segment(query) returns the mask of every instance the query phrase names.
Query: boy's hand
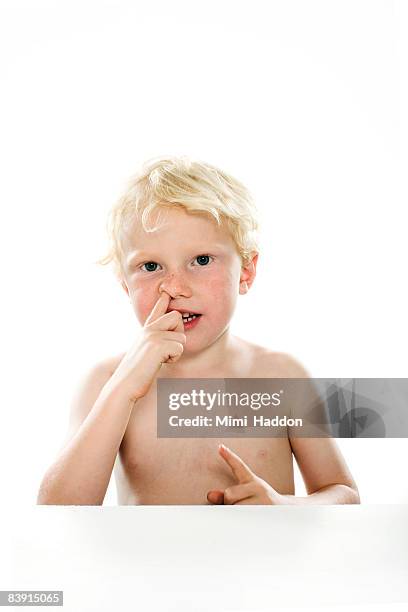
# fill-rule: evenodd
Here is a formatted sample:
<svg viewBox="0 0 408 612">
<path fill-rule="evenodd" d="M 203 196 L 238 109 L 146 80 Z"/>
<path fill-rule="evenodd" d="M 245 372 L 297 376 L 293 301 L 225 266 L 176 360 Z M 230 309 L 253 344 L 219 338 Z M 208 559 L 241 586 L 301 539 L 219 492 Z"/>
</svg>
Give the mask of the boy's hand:
<svg viewBox="0 0 408 612">
<path fill-rule="evenodd" d="M 264 480 L 256 476 L 239 456 L 222 444 L 219 447 L 219 453 L 231 469 L 238 483 L 224 490 L 210 490 L 207 494 L 207 500 L 213 504 L 223 504 L 227 505 L 240 504 L 263 505 L 279 505 L 284 503 L 284 498 Z"/>
<path fill-rule="evenodd" d="M 134 344 L 125 355 L 107 384 L 117 387 L 129 395 L 129 400 L 137 400 L 146 395 L 160 368 L 163 363 L 174 363 L 182 356 L 186 342 L 186 338 L 182 316 L 178 311 L 167 312 L 170 296 L 167 292 L 162 292 L 149 315 L 139 336 Z"/>
</svg>

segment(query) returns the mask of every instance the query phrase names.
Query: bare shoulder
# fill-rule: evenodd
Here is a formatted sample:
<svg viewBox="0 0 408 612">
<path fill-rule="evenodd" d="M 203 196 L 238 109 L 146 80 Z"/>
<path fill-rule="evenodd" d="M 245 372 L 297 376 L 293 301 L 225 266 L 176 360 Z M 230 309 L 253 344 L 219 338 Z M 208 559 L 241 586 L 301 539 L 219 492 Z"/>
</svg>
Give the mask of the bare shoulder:
<svg viewBox="0 0 408 612">
<path fill-rule="evenodd" d="M 113 374 L 117 368 L 125 353 L 118 354 L 100 359 L 90 366 L 83 376 L 82 383 L 96 384 L 97 386 L 105 384 Z"/>
<path fill-rule="evenodd" d="M 86 411 L 89 400 L 95 401 L 102 388 L 111 377 L 117 368 L 125 353 L 121 353 L 105 358 L 101 359 L 92 365 L 84 374 L 78 386 L 76 395 L 73 400 L 81 400 L 79 401 L 74 401 L 72 406 L 80 405 L 84 405 Z"/>
<path fill-rule="evenodd" d="M 302 364 L 295 358 L 287 353 L 269 350 L 269 348 L 242 340 L 246 349 L 251 354 L 251 360 L 257 372 L 257 377 L 308 378 L 311 376 Z"/>
<path fill-rule="evenodd" d="M 273 352 L 269 351 L 267 358 L 267 362 L 269 366 L 279 371 L 281 377 L 294 378 L 310 378 L 310 374 L 308 372 L 298 359 L 287 353 L 281 352 Z"/>
</svg>

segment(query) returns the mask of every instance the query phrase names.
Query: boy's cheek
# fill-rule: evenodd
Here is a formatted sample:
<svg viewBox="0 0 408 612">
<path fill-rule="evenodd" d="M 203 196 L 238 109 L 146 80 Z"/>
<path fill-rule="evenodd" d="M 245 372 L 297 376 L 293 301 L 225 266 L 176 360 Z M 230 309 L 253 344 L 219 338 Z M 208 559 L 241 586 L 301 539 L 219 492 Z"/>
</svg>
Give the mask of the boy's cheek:
<svg viewBox="0 0 408 612">
<path fill-rule="evenodd" d="M 213 305 L 217 304 L 218 308 L 230 302 L 232 298 L 231 291 L 229 286 L 216 283 L 210 283 L 207 289 L 208 293 L 207 294 L 208 302 L 207 302 L 210 307 Z"/>
<path fill-rule="evenodd" d="M 136 315 L 140 322 L 144 324 L 145 321 L 149 315 L 157 299 L 154 297 L 153 292 L 148 291 L 146 288 L 135 288 L 131 291 L 130 298 Z"/>
<path fill-rule="evenodd" d="M 226 278 L 210 280 L 207 286 L 207 294 L 209 297 L 208 305 L 210 310 L 215 309 L 219 312 L 225 311 L 229 311 L 234 307 L 238 293 L 235 281 L 231 278 L 226 277 Z"/>
<path fill-rule="evenodd" d="M 235 299 L 237 294 L 239 283 L 239 278 L 232 274 L 226 274 L 224 275 L 215 277 L 207 279 L 206 285 L 209 290 L 210 296 L 216 296 L 221 301 L 227 300 L 230 301 Z"/>
</svg>

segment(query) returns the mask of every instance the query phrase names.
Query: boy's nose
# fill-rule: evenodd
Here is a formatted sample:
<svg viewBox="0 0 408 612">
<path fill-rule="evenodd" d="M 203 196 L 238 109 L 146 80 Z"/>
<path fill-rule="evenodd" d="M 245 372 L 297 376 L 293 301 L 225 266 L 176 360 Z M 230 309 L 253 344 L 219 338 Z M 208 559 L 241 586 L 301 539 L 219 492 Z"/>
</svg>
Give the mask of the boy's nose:
<svg viewBox="0 0 408 612">
<path fill-rule="evenodd" d="M 192 294 L 191 289 L 187 283 L 178 275 L 172 275 L 161 282 L 159 289 L 159 293 L 165 291 L 171 295 L 174 299 L 178 295 L 182 295 L 186 297 L 191 297 Z"/>
</svg>

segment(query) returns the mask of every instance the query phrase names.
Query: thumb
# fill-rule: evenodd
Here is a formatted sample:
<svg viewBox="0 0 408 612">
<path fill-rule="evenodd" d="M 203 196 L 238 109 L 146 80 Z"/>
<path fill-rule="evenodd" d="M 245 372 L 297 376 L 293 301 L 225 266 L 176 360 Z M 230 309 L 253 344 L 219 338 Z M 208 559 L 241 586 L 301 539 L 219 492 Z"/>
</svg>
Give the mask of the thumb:
<svg viewBox="0 0 408 612">
<path fill-rule="evenodd" d="M 219 490 L 210 490 L 207 494 L 207 499 L 210 503 L 218 505 L 223 505 L 224 503 L 224 495 L 223 491 Z"/>
</svg>

